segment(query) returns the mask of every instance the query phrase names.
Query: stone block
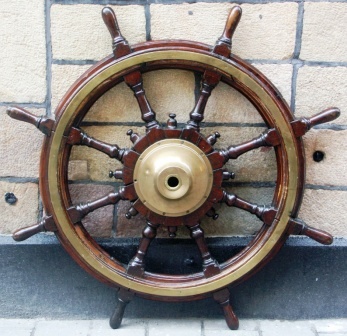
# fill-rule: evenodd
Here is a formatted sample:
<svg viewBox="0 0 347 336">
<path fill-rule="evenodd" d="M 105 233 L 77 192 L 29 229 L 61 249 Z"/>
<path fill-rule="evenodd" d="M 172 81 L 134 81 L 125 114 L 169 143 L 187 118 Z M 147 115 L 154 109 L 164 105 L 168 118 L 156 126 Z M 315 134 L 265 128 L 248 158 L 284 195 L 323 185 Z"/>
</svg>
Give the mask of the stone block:
<svg viewBox="0 0 347 336">
<path fill-rule="evenodd" d="M 223 83 L 219 83 L 217 87 L 213 90 L 206 107 L 205 112 L 205 121 L 208 122 L 241 123 L 262 123 L 263 120 L 253 105 L 242 95 L 238 91 Z M 284 64 L 280 65 L 276 64 L 252 64 L 257 68 L 265 75 L 269 78 L 281 93 L 287 102 L 290 104 L 291 96 L 291 87 L 292 65 Z"/>
<path fill-rule="evenodd" d="M 304 137 L 306 164 L 307 164 L 306 175 L 306 183 L 311 184 L 322 185 L 347 186 L 347 168 L 346 166 L 347 150 L 346 144 L 347 130 L 341 131 L 337 131 L 325 129 L 312 129 Z M 323 161 L 317 162 L 313 160 L 313 155 L 316 151 L 320 151 L 324 153 Z"/>
<path fill-rule="evenodd" d="M 248 59 L 286 59 L 292 56 L 294 49 L 296 30 L 296 24 L 298 7 L 296 3 L 290 2 L 288 3 L 248 4 L 242 4 L 243 14 L 240 24 L 234 36 L 233 45 L 233 52 L 241 57 Z M 223 32 L 225 22 L 229 12 L 233 5 L 228 3 L 202 3 L 188 4 L 187 3 L 166 5 L 162 4 L 154 4 L 150 6 L 151 16 L 151 36 L 153 40 L 160 39 L 186 39 L 205 43 L 213 45 Z"/>
<path fill-rule="evenodd" d="M 71 180 L 87 180 L 89 177 L 87 160 L 71 160 L 69 161 L 68 174 L 68 179 Z"/>
<path fill-rule="evenodd" d="M 82 223 L 86 229 L 92 236 L 97 237 L 110 237 L 112 232 L 113 222 L 114 205 L 109 205 L 98 209 L 86 216 L 82 221 Z M 70 184 L 69 189 L 71 196 L 72 200 L 72 204 L 76 205 L 82 203 L 84 203 L 96 200 L 105 196 L 109 193 L 114 191 L 114 187 L 108 185 L 86 184 Z"/>
<path fill-rule="evenodd" d="M 143 74 L 144 88 L 148 99 L 153 109 L 157 114 L 157 120 L 164 124 L 167 121 L 169 113 L 176 113 L 178 122 L 186 122 L 189 118 L 189 112 L 193 109 L 195 100 L 194 95 L 195 81 L 193 72 L 178 70 L 160 70 Z M 125 83 L 121 83 L 102 96 L 92 107 L 84 120 L 93 121 L 122 122 L 142 122 L 140 111 L 136 100 L 131 90 Z"/>
<path fill-rule="evenodd" d="M 65 59 L 74 60 L 85 59 L 98 60 L 112 53 L 112 40 L 101 16 L 101 11 L 104 6 L 98 5 L 83 4 L 73 5 L 64 5 L 56 4 L 51 6 L 51 29 L 53 57 L 56 59 Z M 146 35 L 145 11 L 143 6 L 133 5 L 127 6 L 111 6 L 114 10 L 123 36 L 132 44 L 145 41 Z"/>
<path fill-rule="evenodd" d="M 225 319 L 204 319 L 204 328 L 205 332 L 210 330 L 217 331 L 228 331 L 230 335 L 230 330 L 227 325 L 225 321 Z M 240 319 L 239 324 L 239 331 L 256 331 L 258 328 L 259 321 L 254 319 Z M 233 333 L 235 332 L 234 330 Z"/>
<path fill-rule="evenodd" d="M 341 124 L 347 124 L 347 98 L 346 94 L 347 88 L 347 67 L 325 67 L 305 66 L 299 69 L 297 81 L 296 108 L 296 115 L 309 117 L 329 107 L 334 106 L 339 107 L 342 113 L 340 117 L 334 121 L 334 123 Z"/>
<path fill-rule="evenodd" d="M 345 32 L 345 28 L 347 20 L 347 3 L 343 2 L 305 2 L 304 9 L 304 16 L 301 51 L 300 58 L 305 60 L 316 61 L 347 62 L 347 48 Z"/>
<path fill-rule="evenodd" d="M 344 319 L 325 319 L 315 320 L 311 321 L 314 325 L 317 332 L 319 333 L 331 335 L 346 335 L 347 331 L 347 320 L 346 318 Z"/>
<path fill-rule="evenodd" d="M 117 330 L 117 335 L 125 336 L 138 335 L 140 336 L 142 332 L 144 333 L 147 325 L 147 321 L 138 319 L 131 319 L 124 317 L 121 324 L 121 328 Z M 92 319 L 92 325 L 91 330 L 89 336 L 113 336 L 116 332 L 110 328 L 109 324 L 109 320 L 98 320 Z M 123 334 L 119 332 L 122 330 Z"/>
<path fill-rule="evenodd" d="M 322 190 L 306 189 L 305 191 L 303 200 L 299 215 L 299 218 L 303 219 L 308 225 L 318 229 L 324 230 L 336 237 L 343 237 L 347 235 L 347 228 L 345 219 L 347 215 L 346 205 L 347 199 L 347 191 L 337 190 Z"/>
<path fill-rule="evenodd" d="M 1 181 L 0 186 L 1 203 L 0 208 L 1 215 L 0 234 L 10 234 L 19 229 L 28 226 L 36 224 L 38 220 L 38 185 L 34 183 L 13 183 Z M 18 201 L 12 205 L 5 202 L 4 195 L 9 192 L 14 194 Z"/>
<path fill-rule="evenodd" d="M 44 135 L 32 125 L 27 123 L 15 120 L 11 118 L 7 115 L 5 107 L 0 107 L 0 152 L 1 159 L 0 172 L 0 176 L 25 177 L 38 178 L 40 153 Z M 41 109 L 27 109 L 31 112 L 37 115 L 42 115 L 46 112 Z"/>
<path fill-rule="evenodd" d="M 63 97 L 67 91 L 78 78 L 86 71 L 92 66 L 90 65 L 62 65 L 52 64 L 52 88 L 51 101 L 52 111 L 55 110 L 58 104 Z"/>
<path fill-rule="evenodd" d="M 291 99 L 291 90 L 292 82 L 293 66 L 290 64 L 251 64 L 257 68 L 272 82 L 282 95 L 286 102 L 290 105 Z"/>
<path fill-rule="evenodd" d="M 4 336 L 31 336 L 33 332 L 36 322 L 35 320 L 31 319 L 0 319 L 0 325 L 1 335 Z"/>
<path fill-rule="evenodd" d="M 46 52 L 45 29 L 45 19 L 44 15 L 45 7 L 45 0 L 20 0 L 15 2 L 1 2 L 0 7 L 1 16 L 0 27 L 0 44 L 2 47 L 0 53 L 1 60 L 0 65 L 0 101 L 11 102 L 33 102 L 40 103 L 45 101 L 46 93 Z"/>
<path fill-rule="evenodd" d="M 38 321 L 37 325 L 35 329 L 35 336 L 45 336 L 49 335 L 54 336 L 65 335 L 84 336 L 88 334 L 91 322 L 87 320 L 70 320 L 72 321 L 64 320 L 58 320 L 46 321 Z"/>
<path fill-rule="evenodd" d="M 183 334 L 193 336 L 201 336 L 201 324 L 200 320 L 192 319 L 177 320 L 175 319 L 158 319 L 156 320 L 150 320 L 148 326 L 149 335 L 154 336 L 158 336 L 162 335 L 169 336 L 174 336 L 178 334 Z"/>
<path fill-rule="evenodd" d="M 205 330 L 204 336 L 226 336 L 230 335 L 230 330 L 207 330 L 206 332 Z M 259 332 L 257 331 L 251 331 L 239 330 L 235 330 L 234 332 L 233 330 L 233 335 L 238 336 L 259 336 Z"/>
<path fill-rule="evenodd" d="M 291 321 L 269 320 L 260 321 L 260 325 L 261 335 L 266 336 L 275 336 L 279 335 L 288 336 L 296 335 L 305 336 L 314 336 L 315 332 L 313 331 L 309 322 L 303 321 Z"/>
</svg>

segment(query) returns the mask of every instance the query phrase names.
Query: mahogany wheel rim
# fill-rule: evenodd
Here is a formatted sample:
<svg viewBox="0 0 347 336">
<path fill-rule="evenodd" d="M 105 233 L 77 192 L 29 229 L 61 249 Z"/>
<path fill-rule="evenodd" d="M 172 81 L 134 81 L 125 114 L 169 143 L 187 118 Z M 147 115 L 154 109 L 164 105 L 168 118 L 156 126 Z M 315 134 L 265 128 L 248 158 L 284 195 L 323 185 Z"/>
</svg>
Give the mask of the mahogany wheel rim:
<svg viewBox="0 0 347 336">
<path fill-rule="evenodd" d="M 201 49 L 178 50 L 169 46 L 159 51 L 150 50 L 150 42 L 147 47 L 124 58 L 102 66 L 106 62 L 101 61 L 93 68 L 102 67 L 93 76 L 89 76 L 83 85 L 74 90 L 74 95 L 64 99 L 66 103 L 60 104 L 57 125 L 49 144 L 47 166 L 47 176 L 43 175 L 41 185 L 46 182 L 48 186 L 49 201 L 45 201 L 45 207 L 50 209 L 58 226 L 58 237 L 69 252 L 83 267 L 105 282 L 118 286 L 126 287 L 140 294 L 171 297 L 185 297 L 205 294 L 239 281 L 259 266 L 273 250 L 283 243 L 288 221 L 291 215 L 297 211 L 302 186 L 303 177 L 299 167 L 302 163 L 301 152 L 301 142 L 294 135 L 288 119 L 290 113 L 281 97 L 274 97 L 273 87 L 259 72 L 251 67 L 247 69 L 243 68 L 244 63 L 236 58 L 229 60 L 203 52 Z M 284 171 L 284 179 L 278 191 L 283 197 L 277 196 L 282 201 L 279 205 L 280 218 L 275 228 L 262 231 L 258 234 L 257 241 L 266 241 L 260 249 L 254 244 L 247 249 L 241 256 L 236 256 L 231 259 L 239 259 L 228 264 L 222 269 L 221 273 L 210 278 L 206 278 L 200 273 L 192 274 L 188 280 L 186 276 L 156 275 L 146 272 L 146 278 L 135 278 L 127 274 L 120 264 L 105 260 L 105 255 L 98 255 L 80 239 L 81 231 L 76 231 L 67 214 L 65 201 L 60 194 L 62 190 L 60 181 L 65 172 L 63 170 L 63 154 L 61 148 L 66 128 L 73 117 L 65 111 L 76 111 L 75 106 L 78 99 L 80 107 L 86 96 L 83 91 L 92 86 L 97 87 L 95 80 L 108 81 L 107 71 L 117 69 L 118 73 L 134 65 L 141 64 L 149 61 L 147 56 L 151 56 L 151 60 L 178 59 L 198 62 L 202 59 L 212 61 L 214 67 L 227 72 L 246 86 L 252 81 L 261 96 L 265 94 L 267 99 L 260 99 L 267 107 L 271 106 L 268 117 L 272 118 L 282 137 L 282 144 L 279 149 L 281 158 L 277 160 Z M 199 63 L 203 66 L 211 63 Z"/>
</svg>

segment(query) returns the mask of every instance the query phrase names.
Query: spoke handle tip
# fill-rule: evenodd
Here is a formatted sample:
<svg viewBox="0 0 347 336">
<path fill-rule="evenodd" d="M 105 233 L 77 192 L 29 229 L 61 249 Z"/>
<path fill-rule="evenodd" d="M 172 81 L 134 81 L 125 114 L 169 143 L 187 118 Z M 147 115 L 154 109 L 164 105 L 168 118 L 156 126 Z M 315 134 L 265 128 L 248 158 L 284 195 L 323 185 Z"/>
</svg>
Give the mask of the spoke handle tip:
<svg viewBox="0 0 347 336">
<path fill-rule="evenodd" d="M 29 238 L 38 233 L 47 231 L 46 230 L 43 221 L 40 222 L 31 226 L 26 227 L 18 230 L 13 233 L 12 237 L 15 241 L 20 242 L 18 241 L 23 241 Z"/>
<path fill-rule="evenodd" d="M 119 38 L 123 39 L 120 30 L 115 13 L 111 7 L 104 7 L 102 10 L 102 17 L 104 22 L 108 29 L 113 40 L 115 40 Z"/>
<path fill-rule="evenodd" d="M 332 235 L 327 232 L 323 230 L 317 229 L 309 226 L 305 226 L 303 229 L 301 234 L 305 235 L 319 243 L 325 245 L 331 245 L 333 241 L 333 239 Z"/>
<path fill-rule="evenodd" d="M 240 21 L 242 13 L 242 10 L 240 6 L 234 6 L 230 11 L 222 36 L 223 39 L 231 39 Z"/>
<path fill-rule="evenodd" d="M 39 117 L 33 114 L 22 108 L 18 107 L 8 107 L 6 111 L 9 116 L 14 119 L 17 120 L 21 121 L 26 122 L 35 126 L 38 127 L 41 117 Z"/>
<path fill-rule="evenodd" d="M 311 127 L 321 124 L 325 123 L 330 122 L 336 119 L 340 116 L 340 112 L 341 113 L 339 109 L 335 107 L 330 107 L 332 108 L 328 108 L 317 114 L 309 118 L 310 126 Z"/>
</svg>

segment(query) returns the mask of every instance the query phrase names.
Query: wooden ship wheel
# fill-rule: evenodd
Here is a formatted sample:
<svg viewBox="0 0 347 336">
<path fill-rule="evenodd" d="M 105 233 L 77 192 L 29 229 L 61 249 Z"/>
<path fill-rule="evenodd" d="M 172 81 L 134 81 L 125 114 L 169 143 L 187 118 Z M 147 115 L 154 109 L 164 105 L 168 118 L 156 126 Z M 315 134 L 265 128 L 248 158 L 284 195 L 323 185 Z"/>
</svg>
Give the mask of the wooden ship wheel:
<svg viewBox="0 0 347 336">
<path fill-rule="evenodd" d="M 111 328 L 120 327 L 126 305 L 134 295 L 161 301 L 188 301 L 212 296 L 222 306 L 229 329 L 238 329 L 238 320 L 230 305 L 228 287 L 244 281 L 265 265 L 278 251 L 291 234 L 306 235 L 323 244 L 332 244 L 332 235 L 308 226 L 297 217 L 303 194 L 305 171 L 304 149 L 302 137 L 312 126 L 333 120 L 341 114 L 337 108 L 330 108 L 310 118 L 296 119 L 279 92 L 264 75 L 248 63 L 231 53 L 231 39 L 241 17 L 241 7 L 232 7 L 222 35 L 213 47 L 200 43 L 181 40 L 150 41 L 131 47 L 121 34 L 113 10 L 106 6 L 102 11 L 102 17 L 112 37 L 113 54 L 94 65 L 77 80 L 62 99 L 55 112 L 56 120 L 35 116 L 19 107 L 10 107 L 7 111 L 10 117 L 33 124 L 45 134 L 40 163 L 40 190 L 46 215 L 39 223 L 16 231 L 12 237 L 18 242 L 38 233 L 48 231 L 54 232 L 65 249 L 79 265 L 100 281 L 119 289 L 117 306 L 110 320 Z M 221 134 L 216 132 L 207 137 L 200 133 L 206 104 L 211 93 L 220 81 L 238 91 L 252 103 L 263 119 L 268 129 L 256 138 L 218 151 L 214 146 Z M 106 92 L 124 80 L 136 97 L 145 127 L 142 135 L 128 130 L 132 148 L 123 148 L 88 136 L 80 126 L 90 107 Z M 160 124 L 146 97 L 141 73 L 171 68 L 188 70 L 201 75 L 201 89 L 195 105 L 183 127 L 179 128 L 174 114 L 170 114 L 166 126 Z M 137 251 L 128 264 L 124 264 L 100 246 L 85 229 L 81 221 L 89 213 L 96 209 L 128 199 L 132 205 L 125 217 L 130 218 L 140 213 L 146 221 Z M 123 181 L 118 191 L 84 204 L 72 204 L 68 186 L 68 161 L 73 146 L 88 146 L 121 162 L 124 168 L 110 172 L 110 176 Z M 271 204 L 266 206 L 251 203 L 224 189 L 223 182 L 234 175 L 225 168 L 226 163 L 249 151 L 262 146 L 274 147 L 277 165 L 277 181 Z M 214 206 L 223 202 L 229 207 L 237 207 L 258 217 L 264 223 L 246 247 L 224 262 L 217 262 L 210 252 L 200 225 L 206 215 L 218 219 Z M 166 227 L 172 238 L 179 226 L 187 227 L 201 254 L 202 263 L 200 272 L 190 274 L 165 274 L 149 272 L 145 266 L 146 253 L 160 226 Z"/>
</svg>

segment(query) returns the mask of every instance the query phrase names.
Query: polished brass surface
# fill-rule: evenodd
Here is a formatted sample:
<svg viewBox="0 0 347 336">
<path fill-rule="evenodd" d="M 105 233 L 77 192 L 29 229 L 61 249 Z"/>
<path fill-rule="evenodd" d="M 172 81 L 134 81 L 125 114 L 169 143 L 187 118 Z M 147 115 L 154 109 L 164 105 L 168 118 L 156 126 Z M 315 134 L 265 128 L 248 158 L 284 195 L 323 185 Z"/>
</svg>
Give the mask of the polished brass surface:
<svg viewBox="0 0 347 336">
<path fill-rule="evenodd" d="M 226 61 L 215 57 L 189 51 L 170 50 L 168 51 L 155 51 L 137 54 L 120 62 L 114 62 L 101 69 L 79 90 L 75 94 L 66 107 L 64 113 L 60 119 L 52 136 L 50 149 L 48 155 L 48 185 L 51 198 L 52 210 L 55 220 L 59 225 L 61 234 L 65 235 L 75 250 L 89 267 L 114 282 L 122 286 L 141 293 L 175 297 L 191 296 L 216 290 L 228 286 L 254 269 L 268 254 L 286 230 L 289 217 L 295 203 L 296 191 L 298 187 L 298 160 L 295 150 L 292 145 L 295 138 L 290 125 L 283 116 L 280 109 L 274 102 L 271 96 L 272 91 L 264 88 L 255 75 L 231 60 Z M 234 267 L 224 270 L 207 281 L 202 279 L 179 283 L 172 287 L 172 282 L 167 283 L 158 281 L 154 283 L 143 278 L 134 278 L 115 268 L 105 263 L 101 256 L 93 254 L 86 244 L 81 240 L 70 220 L 60 193 L 60 183 L 57 172 L 60 168 L 60 148 L 65 145 L 64 133 L 70 122 L 74 117 L 79 107 L 87 96 L 101 83 L 114 74 L 135 65 L 153 61 L 166 59 L 188 60 L 203 64 L 207 64 L 230 75 L 252 91 L 261 101 L 271 119 L 275 121 L 275 126 L 282 138 L 281 145 L 283 155 L 286 180 L 284 182 L 286 187 L 279 190 L 281 201 L 278 222 L 266 237 L 266 241 L 259 249 L 247 251 L 253 256 L 245 262 L 236 262 Z"/>
<path fill-rule="evenodd" d="M 135 166 L 134 175 L 134 183 L 136 192 L 142 202 L 146 207 L 155 212 L 162 215 L 175 217 L 182 216 L 195 210 L 201 206 L 209 195 L 212 187 L 213 177 L 213 173 L 211 165 L 205 154 L 196 146 L 188 141 L 177 139 L 166 139 L 153 144 L 144 151 L 139 158 Z"/>
</svg>

